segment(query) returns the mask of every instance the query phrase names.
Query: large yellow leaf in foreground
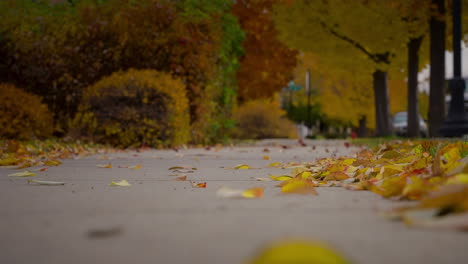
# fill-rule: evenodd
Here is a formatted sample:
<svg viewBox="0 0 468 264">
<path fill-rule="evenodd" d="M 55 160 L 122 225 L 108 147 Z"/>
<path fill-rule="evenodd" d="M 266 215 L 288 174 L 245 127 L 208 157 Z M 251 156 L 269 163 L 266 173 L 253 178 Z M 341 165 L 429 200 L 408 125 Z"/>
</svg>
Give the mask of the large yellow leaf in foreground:
<svg viewBox="0 0 468 264">
<path fill-rule="evenodd" d="M 263 250 L 255 257 L 246 263 L 253 264 L 296 264 L 300 263 L 321 264 L 343 264 L 350 263 L 337 253 L 325 245 L 319 243 L 300 240 L 292 240 L 288 241 L 285 241 L 274 243 Z"/>
</svg>

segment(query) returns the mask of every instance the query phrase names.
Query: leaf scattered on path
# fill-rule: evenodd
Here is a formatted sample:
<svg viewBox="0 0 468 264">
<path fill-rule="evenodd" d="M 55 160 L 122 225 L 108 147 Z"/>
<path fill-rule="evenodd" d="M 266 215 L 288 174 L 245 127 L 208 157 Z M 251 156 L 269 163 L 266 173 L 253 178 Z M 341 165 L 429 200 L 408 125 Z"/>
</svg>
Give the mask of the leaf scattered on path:
<svg viewBox="0 0 468 264">
<path fill-rule="evenodd" d="M 197 170 L 197 168 L 190 166 L 174 166 L 172 167 L 171 167 L 167 170 Z"/>
<path fill-rule="evenodd" d="M 132 185 L 126 180 L 122 180 L 120 181 L 116 181 L 118 182 L 113 181 L 108 185 L 110 186 L 126 187 L 128 187 Z"/>
<path fill-rule="evenodd" d="M 35 180 L 28 180 L 28 183 L 32 184 L 43 185 L 56 186 L 61 185 L 65 185 L 65 182 L 55 181 L 51 181 Z"/>
<path fill-rule="evenodd" d="M 245 164 L 240 164 L 232 168 L 233 169 L 239 170 L 244 169 L 252 169 L 249 165 Z"/>
<path fill-rule="evenodd" d="M 7 176 L 14 177 L 27 177 L 34 176 L 37 174 L 32 172 L 26 170 L 26 171 L 10 174 Z"/>
<path fill-rule="evenodd" d="M 217 190 L 217 195 L 218 197 L 227 198 L 249 198 L 247 199 L 254 198 L 260 198 L 262 197 L 264 192 L 264 188 L 262 187 L 257 187 L 245 190 L 237 189 L 233 189 L 229 187 L 223 186 Z"/>
<path fill-rule="evenodd" d="M 270 160 L 270 157 L 268 155 L 264 155 L 266 156 L 263 156 L 263 160 Z"/>
<path fill-rule="evenodd" d="M 269 167 L 273 167 L 278 168 L 282 166 L 283 165 L 279 162 L 274 162 L 272 163 L 271 163 L 267 166 Z"/>
<path fill-rule="evenodd" d="M 292 180 L 285 181 L 281 189 L 281 192 L 287 194 L 302 194 L 317 195 L 317 193 L 315 189 L 316 185 L 311 180 L 305 179 L 290 179 Z"/>
<path fill-rule="evenodd" d="M 44 162 L 44 165 L 49 166 L 58 166 L 62 164 L 62 162 L 58 160 L 48 160 Z"/>
<path fill-rule="evenodd" d="M 97 164 L 96 166 L 99 168 L 112 168 L 112 164 L 108 163 L 110 164 Z"/>
<path fill-rule="evenodd" d="M 274 180 L 275 181 L 284 181 L 292 179 L 292 176 L 286 175 L 270 175 L 270 179 Z"/>
<path fill-rule="evenodd" d="M 186 175 L 182 176 L 179 177 L 175 178 L 174 177 L 174 181 L 186 181 L 187 177 Z"/>
<path fill-rule="evenodd" d="M 190 181 L 190 182 L 192 186 L 192 187 L 197 188 L 206 188 L 207 184 L 206 182 L 199 183 L 193 182 L 195 181 Z"/>
</svg>

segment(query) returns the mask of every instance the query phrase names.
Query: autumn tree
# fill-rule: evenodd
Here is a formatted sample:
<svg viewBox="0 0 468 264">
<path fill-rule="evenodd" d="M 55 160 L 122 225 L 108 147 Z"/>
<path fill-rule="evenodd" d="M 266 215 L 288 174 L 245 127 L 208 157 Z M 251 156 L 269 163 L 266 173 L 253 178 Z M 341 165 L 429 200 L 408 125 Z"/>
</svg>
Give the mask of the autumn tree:
<svg viewBox="0 0 468 264">
<path fill-rule="evenodd" d="M 274 0 L 237 0 L 233 7 L 233 13 L 237 16 L 242 27 L 246 34 L 246 38 L 243 44 L 244 51 L 237 77 L 239 88 L 239 100 L 243 102 L 251 99 L 272 97 L 274 93 L 279 91 L 292 79 L 292 72 L 296 63 L 296 51 L 287 47 L 277 39 L 278 33 L 273 22 L 272 11 Z"/>
<path fill-rule="evenodd" d="M 390 118 L 388 88 L 388 72 L 394 62 L 399 60 L 401 56 L 401 47 L 407 37 L 403 22 L 398 19 L 398 12 L 391 1 L 380 0 L 376 1 L 352 1 L 342 0 L 320 1 L 311 1 L 297 0 L 276 9 L 277 13 L 276 20 L 281 33 L 282 40 L 295 48 L 313 51 L 327 59 L 338 68 L 348 68 L 359 67 L 372 75 L 375 105 L 376 125 L 377 134 L 383 136 L 390 135 L 392 131 Z"/>
</svg>

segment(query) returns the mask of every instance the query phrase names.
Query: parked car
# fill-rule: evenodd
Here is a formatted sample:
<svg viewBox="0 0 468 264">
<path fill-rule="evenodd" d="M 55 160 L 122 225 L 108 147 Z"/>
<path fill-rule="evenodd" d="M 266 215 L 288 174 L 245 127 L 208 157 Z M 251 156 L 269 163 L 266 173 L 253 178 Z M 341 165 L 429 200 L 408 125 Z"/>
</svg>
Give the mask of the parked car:
<svg viewBox="0 0 468 264">
<path fill-rule="evenodd" d="M 407 136 L 407 124 L 408 116 L 407 112 L 399 112 L 394 115 L 393 120 L 393 128 L 394 130 L 396 135 L 401 136 Z M 419 118 L 420 136 L 425 137 L 429 136 L 428 135 L 428 129 L 427 125 L 423 119 L 419 114 Z"/>
</svg>

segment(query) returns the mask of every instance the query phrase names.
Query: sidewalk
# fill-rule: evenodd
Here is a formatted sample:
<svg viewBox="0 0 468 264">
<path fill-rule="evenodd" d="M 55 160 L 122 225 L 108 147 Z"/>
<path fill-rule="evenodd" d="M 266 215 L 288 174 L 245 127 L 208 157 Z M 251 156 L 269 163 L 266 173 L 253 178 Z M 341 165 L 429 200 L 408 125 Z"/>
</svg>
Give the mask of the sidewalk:
<svg viewBox="0 0 468 264">
<path fill-rule="evenodd" d="M 468 261 L 468 234 L 460 232 L 435 231 L 412 229 L 399 222 L 393 222 L 379 216 L 378 211 L 401 205 L 369 192 L 348 191 L 340 188 L 317 188 L 319 196 L 281 195 L 276 182 L 261 182 L 254 179 L 291 171 L 267 167 L 271 162 L 307 161 L 336 154 L 341 156 L 352 153 L 355 149 L 344 147 L 344 141 L 307 141 L 308 147 L 297 146 L 296 141 L 282 140 L 260 141 L 257 146 L 216 149 L 199 149 L 154 151 L 112 154 L 110 160 L 101 160 L 96 156 L 64 161 L 62 165 L 37 174 L 30 179 L 64 181 L 66 186 L 38 186 L 27 184 L 27 178 L 15 178 L 6 176 L 19 170 L 0 169 L 0 263 L 33 263 L 37 264 L 90 263 L 213 263 L 232 264 L 243 263 L 268 242 L 288 237 L 301 238 L 324 242 L 330 245 L 354 263 L 372 264 L 377 263 L 463 263 Z M 216 190 L 222 186 L 245 189 L 260 186 L 266 187 L 264 197 L 260 199 L 224 199 L 216 197 Z M 207 188 L 192 188 L 190 182 L 175 182 L 169 167 L 182 165 L 198 168 L 192 173 L 186 173 L 188 180 L 207 183 Z M 108 187 L 111 181 L 123 179 L 131 183 L 130 187 Z M 226 169 L 243 163 L 262 169 L 248 170 L 234 170 Z M 96 164 L 107 164 L 111 162 L 113 168 L 97 168 Z M 142 164 L 139 170 L 118 167 Z M 267 154 L 271 160 L 262 159 Z"/>
</svg>

